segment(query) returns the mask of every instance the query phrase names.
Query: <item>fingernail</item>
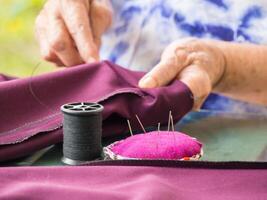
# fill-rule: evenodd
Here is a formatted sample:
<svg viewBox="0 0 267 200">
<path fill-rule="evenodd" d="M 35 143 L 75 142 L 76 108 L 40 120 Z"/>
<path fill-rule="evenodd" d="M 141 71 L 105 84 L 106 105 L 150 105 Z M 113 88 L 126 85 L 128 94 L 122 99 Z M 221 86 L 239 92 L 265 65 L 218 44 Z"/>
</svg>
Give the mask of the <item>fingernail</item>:
<svg viewBox="0 0 267 200">
<path fill-rule="evenodd" d="M 139 83 L 139 86 L 142 88 L 153 88 L 157 86 L 157 83 L 152 77 L 148 76 L 143 78 L 142 78 Z"/>
</svg>

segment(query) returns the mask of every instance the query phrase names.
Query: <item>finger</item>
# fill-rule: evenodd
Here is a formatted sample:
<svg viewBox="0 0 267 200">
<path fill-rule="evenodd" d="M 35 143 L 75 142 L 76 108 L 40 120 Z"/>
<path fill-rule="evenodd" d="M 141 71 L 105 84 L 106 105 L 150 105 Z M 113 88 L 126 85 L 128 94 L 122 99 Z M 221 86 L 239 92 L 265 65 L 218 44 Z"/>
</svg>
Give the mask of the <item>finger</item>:
<svg viewBox="0 0 267 200">
<path fill-rule="evenodd" d="M 107 29 L 111 24 L 112 20 L 112 13 L 111 9 L 106 1 L 92 1 L 91 5 L 90 6 L 90 17 L 92 32 L 95 44 L 96 44 L 99 51 L 101 44 L 101 37 L 102 35 Z"/>
<path fill-rule="evenodd" d="M 96 45 L 94 41 L 90 24 L 87 7 L 82 0 L 62 0 L 61 3 L 61 11 L 62 17 L 63 17 L 69 32 L 74 40 L 80 54 L 82 58 L 85 62 L 91 62 L 99 59 L 99 57 Z"/>
<path fill-rule="evenodd" d="M 212 86 L 211 81 L 207 72 L 200 67 L 196 65 L 190 65 L 182 70 L 178 75 L 177 78 L 181 81 L 187 85 L 193 94 L 194 104 L 193 109 L 196 110 L 200 109 L 201 106 L 211 91 Z"/>
<path fill-rule="evenodd" d="M 174 79 L 181 70 L 188 64 L 187 57 L 187 52 L 183 50 L 175 52 L 173 51 L 168 53 L 168 48 L 163 54 L 161 61 L 147 74 L 139 81 L 139 86 L 142 88 L 152 88 L 166 85 L 167 84 Z"/>
<path fill-rule="evenodd" d="M 57 61 L 55 61 L 54 64 L 58 67 L 64 67 L 65 66 L 64 63 L 63 63 L 59 60 Z"/>
<path fill-rule="evenodd" d="M 80 64 L 83 62 L 76 48 L 75 47 L 73 42 L 67 30 L 63 21 L 58 17 L 50 14 L 49 19 L 49 28 L 50 30 L 48 34 L 49 35 L 48 39 L 49 41 L 50 47 L 60 59 L 62 63 L 66 66 L 72 66 Z"/>
<path fill-rule="evenodd" d="M 47 61 L 55 63 L 57 65 L 62 65 L 62 63 L 55 53 L 54 53 L 50 50 L 47 35 L 47 30 L 45 26 L 44 26 L 46 23 L 46 19 L 45 21 L 46 16 L 44 11 L 43 10 L 37 18 L 36 17 L 35 26 L 35 34 L 40 47 L 41 57 Z"/>
</svg>

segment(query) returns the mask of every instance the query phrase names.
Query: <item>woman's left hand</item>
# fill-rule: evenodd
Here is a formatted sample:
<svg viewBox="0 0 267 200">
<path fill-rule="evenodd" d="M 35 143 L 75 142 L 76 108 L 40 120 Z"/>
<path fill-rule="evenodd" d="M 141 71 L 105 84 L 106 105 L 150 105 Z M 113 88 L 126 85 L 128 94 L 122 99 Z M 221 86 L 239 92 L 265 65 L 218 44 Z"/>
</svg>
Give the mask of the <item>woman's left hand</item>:
<svg viewBox="0 0 267 200">
<path fill-rule="evenodd" d="M 194 98 L 194 105 L 193 109 L 199 109 L 209 94 L 215 86 L 219 83 L 223 76 L 226 66 L 225 57 L 221 49 L 217 47 L 218 45 L 216 41 L 191 38 L 186 39 L 178 40 L 170 44 L 163 52 L 161 57 L 161 61 L 149 72 L 140 80 L 139 85 L 142 88 L 153 88 L 166 85 L 171 81 L 175 79 L 179 80 L 186 84 L 191 90 L 193 94 Z"/>
</svg>

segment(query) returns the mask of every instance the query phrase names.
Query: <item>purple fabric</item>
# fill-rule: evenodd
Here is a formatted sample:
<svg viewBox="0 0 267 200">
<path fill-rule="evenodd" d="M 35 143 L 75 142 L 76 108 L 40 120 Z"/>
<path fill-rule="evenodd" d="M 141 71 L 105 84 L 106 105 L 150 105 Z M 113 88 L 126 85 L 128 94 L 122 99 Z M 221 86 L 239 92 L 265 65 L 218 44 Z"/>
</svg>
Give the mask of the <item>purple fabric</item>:
<svg viewBox="0 0 267 200">
<path fill-rule="evenodd" d="M 78 66 L 39 76 L 28 78 L 10 80 L 12 78 L 1 75 L 0 78 L 0 141 L 0 161 L 17 158 L 49 145 L 56 143 L 62 140 L 62 131 L 61 127 L 62 115 L 59 108 L 63 104 L 71 102 L 79 102 L 83 101 L 96 102 L 103 104 L 105 108 L 103 114 L 103 136 L 117 135 L 127 130 L 126 118 L 130 119 L 132 125 L 134 129 L 139 129 L 138 121 L 133 116 L 137 114 L 145 126 L 149 126 L 156 125 L 159 121 L 162 124 L 167 123 L 169 110 L 171 110 L 176 121 L 178 120 L 192 108 L 193 101 L 191 91 L 182 83 L 176 80 L 168 86 L 155 89 L 140 89 L 137 85 L 139 80 L 145 73 L 130 71 L 104 60 L 103 62 Z"/>
<path fill-rule="evenodd" d="M 118 142 L 111 147 L 111 151 L 117 155 L 129 158 L 150 159 L 180 159 L 192 157 L 197 155 L 201 153 L 202 144 L 195 139 L 185 134 L 179 132 L 173 131 L 154 131 L 149 133 L 140 134 L 129 137 L 126 139 Z"/>
<path fill-rule="evenodd" d="M 267 199 L 267 170 L 253 169 L 245 169 L 241 170 L 231 169 L 210 169 L 178 168 L 157 167 L 115 166 L 86 166 L 82 167 L 38 167 L 0 168 L 1 177 L 0 186 L 0 199 L 4 200 L 9 199 L 25 199 L 29 200 L 50 199 L 77 199 L 81 200 L 86 199 L 95 199 L 100 200 L 104 199 L 125 200 L 156 200 L 160 199 L 177 200 L 192 200 L 196 199 L 201 200 L 224 200 L 228 199 L 241 200 L 259 200 Z"/>
</svg>

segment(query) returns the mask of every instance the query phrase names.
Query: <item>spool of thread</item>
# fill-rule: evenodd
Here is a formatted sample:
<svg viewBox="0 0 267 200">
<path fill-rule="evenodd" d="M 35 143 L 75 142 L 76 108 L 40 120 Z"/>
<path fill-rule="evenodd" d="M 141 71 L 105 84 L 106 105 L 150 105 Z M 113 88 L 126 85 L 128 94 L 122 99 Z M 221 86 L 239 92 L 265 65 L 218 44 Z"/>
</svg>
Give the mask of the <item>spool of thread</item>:
<svg viewBox="0 0 267 200">
<path fill-rule="evenodd" d="M 69 165 L 79 165 L 98 158 L 101 157 L 102 149 L 101 139 L 102 135 L 102 116 L 103 106 L 99 104 L 95 103 L 82 102 L 80 103 L 71 103 L 61 106 L 61 110 L 63 113 L 63 155 L 62 162 Z"/>
</svg>

